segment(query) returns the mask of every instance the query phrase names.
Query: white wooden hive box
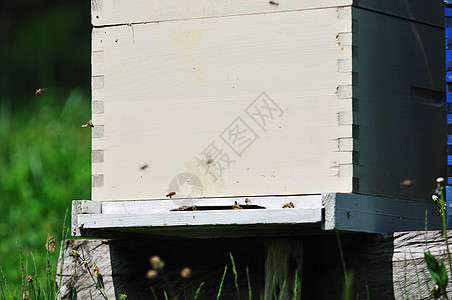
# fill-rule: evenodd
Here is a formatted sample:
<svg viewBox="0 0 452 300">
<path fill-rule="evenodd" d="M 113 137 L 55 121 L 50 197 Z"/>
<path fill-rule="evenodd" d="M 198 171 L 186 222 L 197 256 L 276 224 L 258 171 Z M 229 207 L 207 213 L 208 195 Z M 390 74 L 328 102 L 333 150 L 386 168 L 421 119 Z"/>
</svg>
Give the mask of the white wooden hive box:
<svg viewBox="0 0 452 300">
<path fill-rule="evenodd" d="M 444 64 L 444 34 L 442 1 L 396 1 L 389 3 L 378 1 L 327 0 L 317 1 L 286 0 L 276 1 L 173 1 L 107 1 L 92 0 L 92 117 L 94 126 L 92 144 L 92 200 L 122 200 L 161 199 L 175 191 L 173 198 L 319 194 L 323 192 L 357 193 L 409 199 L 428 199 L 433 191 L 436 177 L 444 175 L 445 149 Z"/>
</svg>

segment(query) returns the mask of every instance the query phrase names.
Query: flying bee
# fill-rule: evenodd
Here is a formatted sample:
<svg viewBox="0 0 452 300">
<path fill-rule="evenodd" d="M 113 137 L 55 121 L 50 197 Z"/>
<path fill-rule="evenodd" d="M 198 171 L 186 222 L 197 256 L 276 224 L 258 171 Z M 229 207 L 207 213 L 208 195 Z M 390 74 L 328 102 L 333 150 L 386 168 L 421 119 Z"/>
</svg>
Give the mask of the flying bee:
<svg viewBox="0 0 452 300">
<path fill-rule="evenodd" d="M 269 1 L 269 4 L 277 6 L 279 5 L 279 3 L 274 1 Z"/>
<path fill-rule="evenodd" d="M 167 198 L 168 196 L 171 200 L 172 196 L 176 195 L 176 192 L 170 191 L 166 196 Z"/>
<path fill-rule="evenodd" d="M 233 210 L 238 209 L 242 209 L 242 207 L 236 202 L 238 201 L 234 201 L 234 203 L 232 207 Z"/>
<path fill-rule="evenodd" d="M 92 122 L 92 120 L 88 120 L 90 121 L 86 121 L 84 125 L 81 125 L 81 127 L 89 127 L 87 126 L 91 127 L 95 127 L 94 126 Z"/>
<path fill-rule="evenodd" d="M 142 166 L 141 165 L 140 170 L 145 170 L 147 167 L 148 169 L 148 165 L 146 164 Z"/>
<path fill-rule="evenodd" d="M 40 96 L 42 96 L 40 95 L 49 89 L 46 88 L 39 88 L 35 91 L 35 95 Z"/>
</svg>

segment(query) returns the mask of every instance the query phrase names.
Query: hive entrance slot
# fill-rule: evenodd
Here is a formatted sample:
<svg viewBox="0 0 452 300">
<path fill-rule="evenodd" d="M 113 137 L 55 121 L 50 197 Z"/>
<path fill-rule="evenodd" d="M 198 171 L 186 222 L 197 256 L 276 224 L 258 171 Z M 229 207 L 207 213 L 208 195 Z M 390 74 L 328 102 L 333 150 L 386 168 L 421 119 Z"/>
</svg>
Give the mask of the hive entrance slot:
<svg viewBox="0 0 452 300">
<path fill-rule="evenodd" d="M 233 204 L 235 205 L 225 206 L 227 205 L 219 206 L 207 205 L 203 205 L 197 206 L 199 205 L 189 206 L 182 206 L 169 210 L 172 211 L 195 211 L 216 210 L 227 210 L 248 209 L 266 209 L 266 207 L 257 205 L 250 205 L 242 204 L 244 205 L 237 204 Z"/>
</svg>

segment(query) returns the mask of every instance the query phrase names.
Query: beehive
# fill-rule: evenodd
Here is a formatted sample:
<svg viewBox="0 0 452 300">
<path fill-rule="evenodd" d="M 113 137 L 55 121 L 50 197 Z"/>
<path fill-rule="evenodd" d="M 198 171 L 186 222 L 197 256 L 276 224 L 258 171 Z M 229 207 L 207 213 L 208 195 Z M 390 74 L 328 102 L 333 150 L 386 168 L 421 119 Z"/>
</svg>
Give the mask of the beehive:
<svg viewBox="0 0 452 300">
<path fill-rule="evenodd" d="M 94 125 L 92 139 L 92 200 L 122 200 L 163 199 L 171 192 L 175 192 L 174 198 L 320 194 L 324 192 L 344 192 L 410 199 L 428 199 L 433 191 L 435 178 L 444 174 L 446 135 L 444 95 L 444 41 L 443 6 L 441 1 L 377 1 L 327 0 L 305 1 L 298 0 L 262 1 L 157 1 L 135 0 L 133 6 L 126 0 L 112 1 L 92 0 L 92 117 Z"/>
</svg>

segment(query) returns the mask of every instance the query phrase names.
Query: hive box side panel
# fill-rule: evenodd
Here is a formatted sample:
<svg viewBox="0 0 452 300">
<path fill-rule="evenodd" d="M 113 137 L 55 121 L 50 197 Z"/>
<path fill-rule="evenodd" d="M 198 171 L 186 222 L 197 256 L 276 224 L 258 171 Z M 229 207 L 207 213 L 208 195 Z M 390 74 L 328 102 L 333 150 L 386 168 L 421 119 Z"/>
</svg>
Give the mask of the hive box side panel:
<svg viewBox="0 0 452 300">
<path fill-rule="evenodd" d="M 444 3 L 440 0 L 409 0 L 399 1 L 363 0 L 355 1 L 357 7 L 358 7 L 383 13 L 414 21 L 428 24 L 440 27 L 444 27 Z"/>
<path fill-rule="evenodd" d="M 410 199 L 429 199 L 434 190 L 436 177 L 445 176 L 445 148 L 446 126 L 444 96 L 444 30 L 439 28 L 371 12 L 354 7 L 353 11 L 354 27 L 353 44 L 355 48 L 353 67 L 358 79 L 354 89 L 354 95 L 359 103 L 359 109 L 354 115 L 354 122 L 359 128 L 359 137 L 355 142 L 356 149 L 359 153 L 359 165 L 355 176 L 359 177 L 359 193 L 373 194 Z"/>
<path fill-rule="evenodd" d="M 317 193 L 328 191 L 352 192 L 352 138 L 351 7 L 252 15 L 106 27 L 93 29 L 93 123 L 93 180 L 92 199 L 98 200 L 143 199 L 161 199 L 171 191 L 177 192 L 175 197 L 200 197 L 258 195 L 279 195 Z"/>
<path fill-rule="evenodd" d="M 351 5 L 353 0 L 279 0 L 275 1 L 263 0 L 252 0 L 246 1 L 236 0 L 224 1 L 198 0 L 194 1 L 178 0 L 169 1 L 165 0 L 150 1 L 146 0 L 135 0 L 132 6 L 128 0 L 107 1 L 99 0 L 92 0 L 92 22 L 94 26 L 162 21 L 213 17 L 246 14 L 266 13 L 295 10 Z"/>
<path fill-rule="evenodd" d="M 107 1 L 101 0 L 92 0 L 92 24 L 98 26 L 120 24 L 163 21 L 185 19 L 213 17 L 244 14 L 268 13 L 292 10 L 314 9 L 352 5 L 416 21 L 444 27 L 444 13 L 443 2 L 439 0 L 418 0 L 396 1 L 366 0 L 277 0 L 273 1 L 265 0 L 256 0 L 242 1 L 238 0 L 226 1 L 197 0 L 193 1 L 178 0 L 174 1 L 156 0 L 158 1 L 136 0 L 132 6 L 128 0 Z"/>
</svg>

